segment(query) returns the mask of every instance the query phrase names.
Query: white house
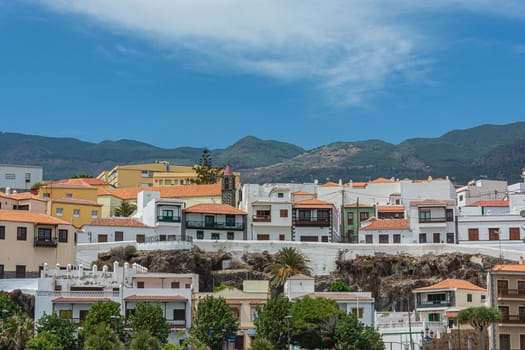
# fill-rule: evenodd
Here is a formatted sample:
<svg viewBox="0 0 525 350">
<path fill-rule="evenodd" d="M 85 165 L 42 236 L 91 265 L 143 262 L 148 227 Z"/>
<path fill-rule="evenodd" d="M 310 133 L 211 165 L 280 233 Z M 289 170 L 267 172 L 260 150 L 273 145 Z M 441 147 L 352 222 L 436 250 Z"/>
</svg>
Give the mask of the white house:
<svg viewBox="0 0 525 350">
<path fill-rule="evenodd" d="M 493 200 L 502 200 L 506 198 L 507 192 L 507 181 L 480 179 L 471 181 L 465 186 L 461 187 L 456 190 L 458 208 L 459 207 L 467 206 L 475 202 Z"/>
<path fill-rule="evenodd" d="M 119 242 L 125 242 L 134 241 L 138 243 L 142 243 L 155 237 L 156 232 L 155 227 L 148 226 L 138 220 L 129 218 L 124 218 L 116 217 L 118 218 L 97 219 L 87 225 L 83 225 L 82 229 L 78 233 L 78 243 L 96 243 Z"/>
<path fill-rule="evenodd" d="M 397 244 L 414 243 L 415 239 L 417 239 L 410 230 L 410 225 L 408 219 L 381 219 L 371 218 L 363 223 L 363 225 L 360 229 L 359 234 L 359 242 L 370 244 L 379 243 L 385 244 L 392 243 Z"/>
<path fill-rule="evenodd" d="M 428 199 L 430 200 L 410 201 L 409 208 L 408 217 L 410 221 L 410 228 L 418 238 L 419 243 L 453 243 L 456 241 L 455 234 L 455 200 L 444 200 Z"/>
<path fill-rule="evenodd" d="M 232 240 L 247 240 L 247 213 L 243 211 L 226 204 L 197 204 L 183 210 L 183 215 L 182 220 L 183 230 L 182 235 L 184 239 L 191 237 L 191 239 Z"/>
<path fill-rule="evenodd" d="M 7 164 L 0 164 L 0 188 L 5 189 L 9 188 L 11 191 L 22 192 L 29 191 L 33 185 L 43 180 L 43 167 L 38 166 Z"/>
</svg>

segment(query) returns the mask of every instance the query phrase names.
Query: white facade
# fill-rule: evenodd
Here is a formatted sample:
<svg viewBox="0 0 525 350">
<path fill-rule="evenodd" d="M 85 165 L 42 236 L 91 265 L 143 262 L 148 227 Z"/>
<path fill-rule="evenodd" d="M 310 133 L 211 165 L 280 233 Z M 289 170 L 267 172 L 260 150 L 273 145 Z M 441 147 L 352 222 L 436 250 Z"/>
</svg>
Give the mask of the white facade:
<svg viewBox="0 0 525 350">
<path fill-rule="evenodd" d="M 466 206 L 478 201 L 489 200 L 501 200 L 505 199 L 507 192 L 507 182 L 505 181 L 481 179 L 469 182 L 467 186 L 464 186 L 456 190 L 457 200 L 458 206 L 461 207 Z"/>
<path fill-rule="evenodd" d="M 0 188 L 4 189 L 9 188 L 13 191 L 22 192 L 29 191 L 33 185 L 43 180 L 43 168 L 39 166 L 19 165 L 7 164 L 0 164 Z"/>
<path fill-rule="evenodd" d="M 192 240 L 199 240 L 203 239 L 210 240 L 246 240 L 246 215 L 233 215 L 206 213 L 198 213 L 190 212 L 188 213 L 183 213 L 184 232 L 183 236 L 187 238 L 191 237 Z M 229 219 L 232 215 L 233 219 Z"/>
<path fill-rule="evenodd" d="M 138 222 L 134 225 L 129 225 L 130 219 L 116 219 L 101 219 L 97 221 L 102 223 L 106 222 L 108 224 L 96 224 L 97 220 L 91 224 L 85 225 L 81 228 L 83 229 L 77 233 L 78 243 L 97 243 L 116 242 L 120 241 L 127 242 L 131 241 L 138 242 L 142 241 L 141 237 L 144 237 L 144 241 L 148 241 L 156 236 L 156 229 L 153 227 L 149 227 L 142 225 Z M 121 225 L 118 221 L 122 221 Z"/>
<path fill-rule="evenodd" d="M 462 215 L 458 217 L 458 238 L 460 244 L 487 244 L 497 248 L 501 244 L 510 249 L 515 249 L 524 250 L 525 247 L 522 248 L 525 237 L 525 219 L 517 214 L 508 214 L 504 215 Z"/>
<path fill-rule="evenodd" d="M 410 223 L 410 229 L 418 239 L 419 243 L 456 243 L 455 212 L 455 200 L 424 200 L 411 202 L 409 207 L 408 216 Z"/>
<path fill-rule="evenodd" d="M 414 233 L 407 229 L 403 230 L 367 230 L 362 228 L 359 233 L 359 242 L 369 244 L 397 244 L 418 243 L 418 236 L 414 234 Z"/>
</svg>

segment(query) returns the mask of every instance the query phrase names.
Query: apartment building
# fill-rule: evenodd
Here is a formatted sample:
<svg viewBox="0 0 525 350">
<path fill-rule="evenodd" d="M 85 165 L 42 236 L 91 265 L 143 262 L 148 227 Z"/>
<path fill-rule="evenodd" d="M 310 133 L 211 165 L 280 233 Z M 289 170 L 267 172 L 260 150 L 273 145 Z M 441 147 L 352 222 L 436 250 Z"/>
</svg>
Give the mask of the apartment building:
<svg viewBox="0 0 525 350">
<path fill-rule="evenodd" d="M 37 183 L 42 182 L 43 178 L 43 167 L 39 166 L 7 164 L 0 164 L 0 189 L 5 190 L 9 189 L 13 192 L 27 192 Z"/>
<path fill-rule="evenodd" d="M 84 225 L 78 233 L 78 243 L 96 243 L 119 242 L 132 242 L 143 243 L 147 241 L 152 241 L 156 236 L 155 227 L 148 226 L 136 219 L 126 218 L 120 218 L 107 218 L 97 219 L 88 224 Z"/>
<path fill-rule="evenodd" d="M 71 264 L 75 262 L 75 230 L 71 224 L 63 220 L 43 214 L 19 210 L 0 210 L 0 278 L 16 278 L 37 277 L 42 265 L 46 262 L 56 264 Z"/>
<path fill-rule="evenodd" d="M 9 189 L 6 193 L 0 192 L 0 209 L 7 210 L 23 210 L 32 212 L 36 213 L 47 214 L 47 201 L 44 200 L 35 195 L 30 192 L 14 193 Z"/>
<path fill-rule="evenodd" d="M 409 202 L 408 216 L 410 220 L 410 230 L 417 234 L 419 243 L 456 243 L 455 230 L 455 200 L 443 200 L 429 199 L 431 200 L 411 201 Z"/>
<path fill-rule="evenodd" d="M 247 213 L 226 204 L 198 204 L 183 209 L 182 224 L 182 236 L 185 238 L 190 237 L 194 240 L 206 239 L 217 240 L 247 240 Z"/>
<path fill-rule="evenodd" d="M 497 308 L 501 311 L 502 317 L 500 321 L 492 325 L 489 329 L 489 333 L 491 344 L 491 348 L 495 350 L 502 350 L 525 349 L 525 265 L 521 264 L 515 264 L 513 265 L 497 265 L 489 271 L 488 278 L 489 306 Z"/>
<path fill-rule="evenodd" d="M 296 241 L 319 242 L 334 242 L 339 241 L 337 218 L 334 205 L 331 203 L 312 198 L 313 199 L 303 199 L 303 197 L 311 195 L 306 193 L 295 193 L 295 197 L 292 206 L 292 240 Z"/>
</svg>

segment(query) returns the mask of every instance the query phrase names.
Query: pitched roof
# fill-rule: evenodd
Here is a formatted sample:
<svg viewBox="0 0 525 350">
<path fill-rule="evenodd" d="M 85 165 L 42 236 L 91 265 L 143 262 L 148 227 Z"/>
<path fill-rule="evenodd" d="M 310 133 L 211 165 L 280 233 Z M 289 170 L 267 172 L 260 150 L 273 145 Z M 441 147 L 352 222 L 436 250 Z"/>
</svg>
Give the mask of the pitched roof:
<svg viewBox="0 0 525 350">
<path fill-rule="evenodd" d="M 294 202 L 293 205 L 294 208 L 331 208 L 333 207 L 332 203 L 316 199 L 305 199 L 307 200 L 302 200 Z"/>
<path fill-rule="evenodd" d="M 7 197 L 17 200 L 36 200 L 43 201 L 47 201 L 35 195 L 30 192 L 24 192 L 22 193 L 14 193 Z"/>
<path fill-rule="evenodd" d="M 59 297 L 52 300 L 53 303 L 89 303 L 104 302 L 108 302 L 112 300 L 108 298 L 85 297 Z"/>
<path fill-rule="evenodd" d="M 291 193 L 294 195 L 312 195 L 314 194 L 309 192 L 303 191 L 296 191 Z"/>
<path fill-rule="evenodd" d="M 430 286 L 417 288 L 413 291 L 428 291 L 433 290 L 454 289 L 472 290 L 481 291 L 486 291 L 486 289 L 478 286 L 468 281 L 456 279 L 447 279 L 436 284 Z"/>
<path fill-rule="evenodd" d="M 247 215 L 247 212 L 238 209 L 226 204 L 197 204 L 184 209 L 183 210 L 184 212 L 189 213 L 200 213 L 219 214 L 242 215 Z"/>
<path fill-rule="evenodd" d="M 314 298 L 322 298 L 339 301 L 340 300 L 346 300 L 350 301 L 355 300 L 361 300 L 365 301 L 375 300 L 371 297 L 369 297 L 361 295 L 351 292 L 316 292 L 308 294 L 309 297 Z"/>
<path fill-rule="evenodd" d="M 483 201 L 479 201 L 466 205 L 469 207 L 509 207 L 509 201 L 505 200 L 481 200 Z"/>
<path fill-rule="evenodd" d="M 372 223 L 368 225 L 361 228 L 361 230 L 370 230 L 368 231 L 377 230 L 405 230 L 409 229 L 409 219 L 375 219 Z"/>
<path fill-rule="evenodd" d="M 308 276 L 304 274 L 297 274 L 292 276 L 291 276 L 287 279 L 290 280 L 314 280 L 314 278 L 310 276 Z"/>
<path fill-rule="evenodd" d="M 395 181 L 395 180 L 383 178 L 378 178 L 369 182 L 372 183 L 394 183 Z"/>
<path fill-rule="evenodd" d="M 366 182 L 352 182 L 352 187 L 365 187 L 369 184 Z"/>
<path fill-rule="evenodd" d="M 428 199 L 426 200 L 414 201 L 410 201 L 410 206 L 423 206 L 427 205 L 434 206 L 454 206 L 455 204 L 455 200 L 440 200 Z"/>
<path fill-rule="evenodd" d="M 404 206 L 400 205 L 381 205 L 376 207 L 378 212 L 387 213 L 397 213 L 404 212 Z"/>
<path fill-rule="evenodd" d="M 100 185 L 106 185 L 108 184 L 104 181 L 100 179 L 96 178 L 71 178 L 67 179 L 63 179 L 51 182 L 53 183 L 51 184 L 62 184 L 81 185 L 87 186 Z"/>
<path fill-rule="evenodd" d="M 135 301 L 133 300 L 140 301 L 186 301 L 187 299 L 186 297 L 179 295 L 130 295 L 132 296 L 125 297 L 124 300 L 129 301 Z"/>
<path fill-rule="evenodd" d="M 68 189 L 86 189 L 95 190 L 98 188 L 97 187 L 85 184 L 71 183 L 63 183 L 57 182 L 59 183 L 50 183 L 43 186 L 41 187 L 44 189 L 63 188 Z"/>
<path fill-rule="evenodd" d="M 337 187 L 342 186 L 337 183 L 333 182 L 328 182 L 319 186 L 322 187 Z"/>
<path fill-rule="evenodd" d="M 148 191 L 159 192 L 161 198 L 192 197 L 221 196 L 221 183 L 217 184 L 191 185 L 161 186 L 163 187 L 140 187 L 126 188 L 108 189 L 98 188 L 98 196 L 110 195 L 125 200 L 135 200 L 139 192 Z"/>
<path fill-rule="evenodd" d="M 491 271 L 512 272 L 525 272 L 525 264 L 507 264 L 505 265 L 497 265 L 493 267 Z"/>
<path fill-rule="evenodd" d="M 106 226 L 127 227 L 150 227 L 137 220 L 128 218 L 100 218 L 93 221 L 88 225 L 93 226 Z"/>
<path fill-rule="evenodd" d="M 60 198 L 58 199 L 52 200 L 53 203 L 57 203 L 74 204 L 84 205 L 97 206 L 103 206 L 102 204 L 96 203 L 98 202 L 83 199 L 67 198 Z"/>
<path fill-rule="evenodd" d="M 65 221 L 48 215 L 26 211 L 20 210 L 0 210 L 0 221 L 25 222 L 31 222 L 36 224 L 57 225 L 71 225 L 70 223 Z"/>
</svg>

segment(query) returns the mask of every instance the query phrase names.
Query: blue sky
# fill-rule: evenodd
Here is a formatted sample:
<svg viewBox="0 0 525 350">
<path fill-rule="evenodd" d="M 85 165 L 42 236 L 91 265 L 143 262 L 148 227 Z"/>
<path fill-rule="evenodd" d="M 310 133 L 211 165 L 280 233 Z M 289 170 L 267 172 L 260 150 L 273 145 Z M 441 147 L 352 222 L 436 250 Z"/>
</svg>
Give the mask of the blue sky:
<svg viewBox="0 0 525 350">
<path fill-rule="evenodd" d="M 0 131 L 59 137 L 72 137 L 87 141 L 132 139 L 167 148 L 183 146 L 223 148 L 248 135 L 293 143 L 308 149 L 338 141 L 380 139 L 394 143 L 416 137 L 437 137 L 450 130 L 468 128 L 487 123 L 504 124 L 525 120 L 525 1 L 459 0 L 335 1 L 156 0 L 24 0 L 0 3 Z"/>
</svg>

